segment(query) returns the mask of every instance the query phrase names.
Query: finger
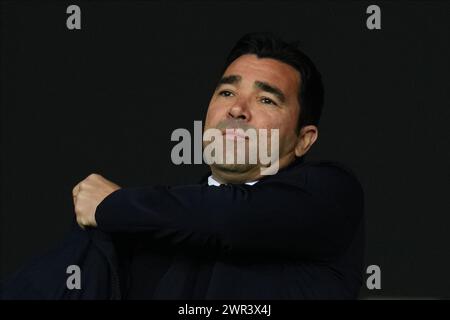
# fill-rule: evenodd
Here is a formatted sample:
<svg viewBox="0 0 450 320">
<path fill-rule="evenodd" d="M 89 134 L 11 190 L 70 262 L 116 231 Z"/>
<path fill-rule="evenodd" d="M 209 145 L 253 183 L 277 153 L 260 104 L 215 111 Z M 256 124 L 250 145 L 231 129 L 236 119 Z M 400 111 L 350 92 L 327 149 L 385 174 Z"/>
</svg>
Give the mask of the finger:
<svg viewBox="0 0 450 320">
<path fill-rule="evenodd" d="M 78 184 L 73 188 L 72 193 L 72 194 L 75 198 L 76 196 L 79 192 L 79 190 L 80 184 Z"/>
<path fill-rule="evenodd" d="M 85 230 L 85 226 L 80 219 L 77 218 L 77 223 L 81 229 Z"/>
</svg>

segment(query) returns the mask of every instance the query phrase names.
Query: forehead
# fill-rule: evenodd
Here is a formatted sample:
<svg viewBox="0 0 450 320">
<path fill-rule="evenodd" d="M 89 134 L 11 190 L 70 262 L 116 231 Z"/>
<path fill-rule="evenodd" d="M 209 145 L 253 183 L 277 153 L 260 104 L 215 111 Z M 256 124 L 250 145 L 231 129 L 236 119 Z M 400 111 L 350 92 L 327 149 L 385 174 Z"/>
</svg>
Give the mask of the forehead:
<svg viewBox="0 0 450 320">
<path fill-rule="evenodd" d="M 300 73 L 293 67 L 281 61 L 270 58 L 259 58 L 253 54 L 247 54 L 241 56 L 232 62 L 224 72 L 224 76 L 231 75 L 237 75 L 241 76 L 243 82 L 250 81 L 248 82 L 260 81 L 275 85 L 285 92 L 286 95 L 297 94 L 299 85 L 301 80 L 300 77 Z"/>
</svg>

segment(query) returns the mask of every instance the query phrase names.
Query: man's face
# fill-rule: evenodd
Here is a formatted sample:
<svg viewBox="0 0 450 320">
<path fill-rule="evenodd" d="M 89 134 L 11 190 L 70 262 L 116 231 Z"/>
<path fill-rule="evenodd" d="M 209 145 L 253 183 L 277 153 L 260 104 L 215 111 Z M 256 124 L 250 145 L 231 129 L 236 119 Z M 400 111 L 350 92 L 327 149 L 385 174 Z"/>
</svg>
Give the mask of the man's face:
<svg viewBox="0 0 450 320">
<path fill-rule="evenodd" d="M 295 158 L 295 147 L 298 141 L 296 131 L 300 108 L 298 101 L 298 92 L 301 79 L 298 71 L 291 66 L 275 59 L 267 58 L 260 58 L 252 54 L 246 54 L 238 58 L 229 65 L 225 72 L 210 101 L 205 123 L 205 129 L 216 128 L 221 130 L 225 128 L 260 129 L 275 129 L 279 129 L 279 159 L 289 158 L 288 163 Z M 255 165 L 242 165 L 212 164 L 217 168 L 242 172 L 254 169 Z M 224 135 L 224 140 L 231 137 Z M 270 134 L 268 140 L 270 144 Z M 205 142 L 205 146 L 209 143 Z"/>
</svg>

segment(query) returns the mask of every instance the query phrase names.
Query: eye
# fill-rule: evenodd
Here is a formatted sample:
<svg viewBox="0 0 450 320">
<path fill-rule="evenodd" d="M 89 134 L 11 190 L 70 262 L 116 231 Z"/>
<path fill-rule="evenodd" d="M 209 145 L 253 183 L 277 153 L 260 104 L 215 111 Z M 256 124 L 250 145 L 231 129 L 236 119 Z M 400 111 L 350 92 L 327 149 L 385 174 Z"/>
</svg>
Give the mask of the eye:
<svg viewBox="0 0 450 320">
<path fill-rule="evenodd" d="M 233 93 L 227 90 L 223 90 L 219 92 L 219 95 L 225 97 L 229 97 L 233 95 Z"/>
<path fill-rule="evenodd" d="M 260 100 L 261 102 L 265 104 L 269 104 L 277 106 L 277 103 L 275 102 L 271 99 L 266 97 L 262 97 Z"/>
</svg>

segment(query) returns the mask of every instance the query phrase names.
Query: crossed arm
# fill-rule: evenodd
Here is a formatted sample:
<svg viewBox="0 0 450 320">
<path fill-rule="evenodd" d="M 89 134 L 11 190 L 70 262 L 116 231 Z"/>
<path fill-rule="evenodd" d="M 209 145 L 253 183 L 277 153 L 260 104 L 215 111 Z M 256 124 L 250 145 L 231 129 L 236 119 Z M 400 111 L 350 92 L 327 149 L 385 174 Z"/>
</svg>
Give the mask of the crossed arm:
<svg viewBox="0 0 450 320">
<path fill-rule="evenodd" d="M 267 254 L 324 260 L 332 259 L 342 253 L 351 242 L 363 212 L 363 195 L 358 183 L 341 170 L 334 168 L 318 168 L 308 171 L 304 176 L 268 179 L 252 186 L 244 185 L 225 185 L 215 187 L 199 184 L 173 187 L 161 186 L 123 189 L 99 176 L 91 176 L 91 182 L 95 187 L 86 185 L 79 187 L 75 206 L 78 220 L 80 224 L 95 226 L 106 232 L 145 233 L 147 238 L 158 240 L 174 246 L 188 246 L 201 250 L 205 249 L 226 253 L 234 253 Z M 91 205 L 82 204 L 90 197 L 95 199 Z M 102 179 L 104 179 L 103 193 L 98 190 Z M 91 196 L 83 194 L 83 189 L 91 191 Z"/>
</svg>

